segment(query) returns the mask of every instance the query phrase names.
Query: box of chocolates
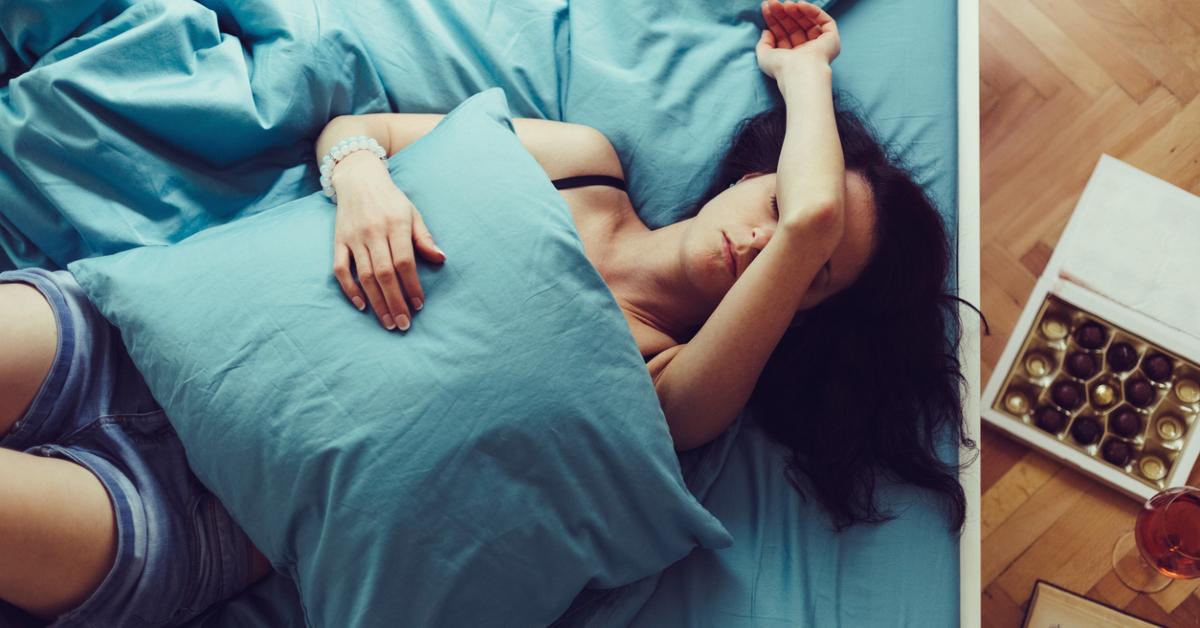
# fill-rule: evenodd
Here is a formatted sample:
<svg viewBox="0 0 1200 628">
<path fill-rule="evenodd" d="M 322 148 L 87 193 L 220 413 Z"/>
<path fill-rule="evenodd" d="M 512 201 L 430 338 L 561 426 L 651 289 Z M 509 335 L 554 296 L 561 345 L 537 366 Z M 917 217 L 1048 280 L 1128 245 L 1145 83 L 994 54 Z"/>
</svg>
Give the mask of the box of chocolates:
<svg viewBox="0 0 1200 628">
<path fill-rule="evenodd" d="M 1200 365 L 1047 292 L 990 408 L 1025 428 L 1035 429 L 1054 441 L 1042 444 L 1070 448 L 1080 465 L 1122 474 L 1148 487 L 1134 493 L 1149 496 L 1173 484 L 1184 483 L 1196 456 L 1182 457 L 1185 441 L 1200 443 L 1200 437 L 1190 437 L 1200 411 Z M 1178 482 L 1168 481 L 1174 471 L 1183 471 Z"/>
<path fill-rule="evenodd" d="M 1169 232 L 1181 229 L 1180 220 L 1194 220 L 1200 234 L 1200 199 L 1162 182 L 1111 158 L 1103 157 L 1060 242 L 1027 303 L 984 392 L 983 417 L 994 426 L 1135 497 L 1145 499 L 1170 486 L 1185 485 L 1200 453 L 1200 316 L 1200 288 L 1190 274 L 1194 245 L 1174 241 Z M 1112 243 L 1139 239 L 1155 242 L 1155 255 L 1132 257 Z M 1157 226 L 1152 223 L 1154 209 L 1146 210 L 1146 199 L 1186 211 Z M 1141 200 L 1142 207 L 1129 206 L 1130 198 Z"/>
</svg>

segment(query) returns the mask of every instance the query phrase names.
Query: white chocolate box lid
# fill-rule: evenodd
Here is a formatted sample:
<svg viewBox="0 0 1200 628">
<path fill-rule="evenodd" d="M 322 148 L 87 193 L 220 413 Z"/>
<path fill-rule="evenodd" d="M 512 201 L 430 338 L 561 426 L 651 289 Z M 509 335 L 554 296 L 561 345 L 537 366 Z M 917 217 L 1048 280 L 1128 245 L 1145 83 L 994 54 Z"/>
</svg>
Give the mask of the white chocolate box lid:
<svg viewBox="0 0 1200 628">
<path fill-rule="evenodd" d="M 1142 313 L 1195 339 L 1200 339 L 1200 198 L 1108 155 L 1102 155 L 1083 193 L 1043 276 L 1057 276 L 1119 304 Z"/>
</svg>

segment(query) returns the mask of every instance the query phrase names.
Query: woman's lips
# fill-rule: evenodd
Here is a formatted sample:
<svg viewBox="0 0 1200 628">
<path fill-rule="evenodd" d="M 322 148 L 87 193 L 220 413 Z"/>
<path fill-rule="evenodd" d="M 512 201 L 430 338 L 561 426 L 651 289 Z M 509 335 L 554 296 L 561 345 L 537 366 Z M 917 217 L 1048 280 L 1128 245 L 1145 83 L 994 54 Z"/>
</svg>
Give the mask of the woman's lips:
<svg viewBox="0 0 1200 628">
<path fill-rule="evenodd" d="M 736 259 L 733 254 L 731 244 L 726 234 L 722 231 L 723 243 L 723 250 L 732 274 L 736 279 L 737 275 L 737 270 Z"/>
</svg>

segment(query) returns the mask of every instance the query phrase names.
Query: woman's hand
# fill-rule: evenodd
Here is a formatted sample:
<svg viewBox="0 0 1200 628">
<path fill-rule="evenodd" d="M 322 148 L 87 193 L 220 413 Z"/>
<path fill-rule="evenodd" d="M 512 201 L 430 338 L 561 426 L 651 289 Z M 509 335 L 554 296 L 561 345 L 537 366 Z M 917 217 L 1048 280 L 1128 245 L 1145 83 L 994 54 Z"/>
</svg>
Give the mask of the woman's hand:
<svg viewBox="0 0 1200 628">
<path fill-rule="evenodd" d="M 422 308 L 425 297 L 416 271 L 415 250 L 431 262 L 444 263 L 446 256 L 436 245 L 420 214 L 405 194 L 395 186 L 383 162 L 368 151 L 360 151 L 350 155 L 337 164 L 332 177 L 337 196 L 337 206 L 334 242 L 333 272 L 347 298 L 361 311 L 365 309 L 363 293 L 383 326 L 389 330 L 409 328 L 413 312 Z M 357 284 L 351 272 L 352 260 L 358 277 Z"/>
<path fill-rule="evenodd" d="M 812 55 L 826 63 L 831 63 L 841 51 L 840 36 L 835 22 L 825 11 L 808 2 L 796 2 L 782 3 L 777 0 L 762 2 L 761 9 L 767 28 L 762 34 L 755 50 L 760 69 L 771 78 L 778 79 L 788 66 Z"/>
</svg>

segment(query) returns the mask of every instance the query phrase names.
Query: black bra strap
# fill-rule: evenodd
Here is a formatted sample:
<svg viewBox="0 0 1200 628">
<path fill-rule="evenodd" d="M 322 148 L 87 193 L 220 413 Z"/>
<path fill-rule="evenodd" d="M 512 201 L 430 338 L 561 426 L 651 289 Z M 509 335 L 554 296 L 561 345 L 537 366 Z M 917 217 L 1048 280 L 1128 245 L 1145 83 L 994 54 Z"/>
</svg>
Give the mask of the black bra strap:
<svg viewBox="0 0 1200 628">
<path fill-rule="evenodd" d="M 618 178 L 605 175 L 586 175 L 557 179 L 552 182 L 556 189 L 567 189 L 591 185 L 603 185 L 625 190 L 625 182 Z"/>
</svg>

